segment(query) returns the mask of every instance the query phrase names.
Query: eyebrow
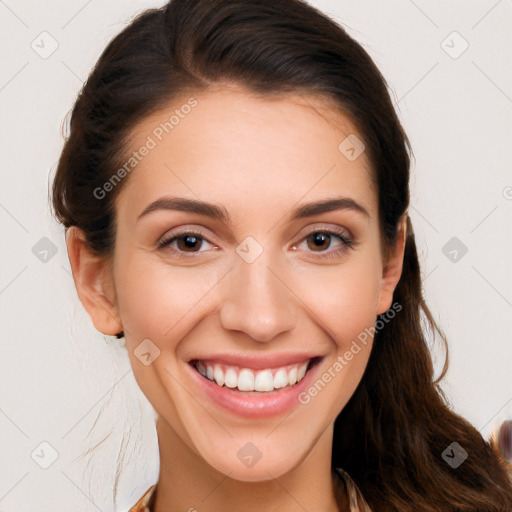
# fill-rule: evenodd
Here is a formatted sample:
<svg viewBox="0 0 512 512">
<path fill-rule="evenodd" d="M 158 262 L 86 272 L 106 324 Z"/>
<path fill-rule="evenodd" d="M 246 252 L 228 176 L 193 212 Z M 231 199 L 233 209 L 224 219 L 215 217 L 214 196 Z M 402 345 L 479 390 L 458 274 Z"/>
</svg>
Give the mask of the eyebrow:
<svg viewBox="0 0 512 512">
<path fill-rule="evenodd" d="M 154 201 L 145 208 L 138 217 L 137 220 L 152 212 L 160 210 L 170 210 L 194 213 L 206 216 L 219 221 L 230 224 L 230 216 L 225 207 L 202 201 L 185 198 L 166 196 Z M 290 220 L 300 219 L 338 210 L 349 210 L 357 212 L 369 218 L 370 214 L 364 207 L 351 198 L 345 197 L 334 198 L 303 204 L 294 210 L 289 217 Z"/>
</svg>

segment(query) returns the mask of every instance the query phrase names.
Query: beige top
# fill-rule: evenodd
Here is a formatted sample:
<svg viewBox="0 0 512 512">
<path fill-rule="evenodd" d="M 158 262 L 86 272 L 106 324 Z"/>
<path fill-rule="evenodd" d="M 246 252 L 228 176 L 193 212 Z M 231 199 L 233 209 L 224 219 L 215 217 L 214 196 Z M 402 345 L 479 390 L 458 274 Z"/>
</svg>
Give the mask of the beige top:
<svg viewBox="0 0 512 512">
<path fill-rule="evenodd" d="M 340 468 L 336 468 L 337 472 L 340 476 L 341 480 L 344 485 L 349 505 L 349 512 L 372 512 L 362 495 L 359 489 L 348 474 Z M 156 484 L 155 484 L 150 487 L 133 507 L 128 512 L 152 512 L 152 508 L 154 503 Z"/>
</svg>

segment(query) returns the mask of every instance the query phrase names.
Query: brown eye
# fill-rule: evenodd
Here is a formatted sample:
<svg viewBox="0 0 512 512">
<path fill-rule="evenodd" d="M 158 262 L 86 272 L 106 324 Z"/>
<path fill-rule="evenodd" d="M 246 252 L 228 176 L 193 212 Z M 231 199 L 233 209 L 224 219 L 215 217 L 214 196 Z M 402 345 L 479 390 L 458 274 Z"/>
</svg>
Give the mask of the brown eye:
<svg viewBox="0 0 512 512">
<path fill-rule="evenodd" d="M 303 244 L 303 251 L 310 254 L 314 253 L 317 260 L 323 259 L 327 261 L 334 261 L 343 257 L 349 249 L 355 248 L 357 242 L 348 234 L 347 230 L 340 227 L 335 230 L 325 229 L 313 231 L 302 239 L 298 244 L 293 247 L 295 251 Z"/>
<path fill-rule="evenodd" d="M 183 235 L 176 237 L 178 249 L 187 252 L 195 252 L 195 248 L 196 249 L 200 248 L 202 239 L 201 238 L 191 234 L 186 234 L 188 235 Z"/>
<path fill-rule="evenodd" d="M 330 248 L 332 244 L 333 238 L 341 242 L 341 247 L 348 246 L 352 245 L 352 241 L 338 233 L 327 231 L 317 231 L 312 233 L 306 237 L 308 248 L 313 249 L 313 252 L 322 252 L 326 249 Z"/>
<path fill-rule="evenodd" d="M 206 239 L 200 232 L 184 231 L 180 233 L 170 233 L 163 237 L 157 244 L 159 249 L 175 253 L 177 256 L 189 254 L 199 254 L 208 250 L 209 249 L 217 249 L 217 247 Z"/>
<path fill-rule="evenodd" d="M 321 250 L 329 248 L 331 241 L 331 235 L 323 232 L 315 232 L 310 235 L 306 238 L 308 241 L 308 247 L 314 249 L 319 249 Z M 309 242 L 310 241 L 313 243 L 309 244 Z"/>
</svg>

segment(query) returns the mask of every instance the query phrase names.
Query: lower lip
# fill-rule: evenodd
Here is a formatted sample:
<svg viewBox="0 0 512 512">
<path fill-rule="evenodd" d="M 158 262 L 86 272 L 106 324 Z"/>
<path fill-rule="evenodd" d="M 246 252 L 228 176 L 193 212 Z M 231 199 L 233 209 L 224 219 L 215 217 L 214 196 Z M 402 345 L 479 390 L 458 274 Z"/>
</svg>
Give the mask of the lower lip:
<svg viewBox="0 0 512 512">
<path fill-rule="evenodd" d="M 246 391 L 242 392 L 224 386 L 220 386 L 201 375 L 191 364 L 187 365 L 200 389 L 212 402 L 237 415 L 249 418 L 267 418 L 287 413 L 300 404 L 299 397 L 311 384 L 320 368 L 321 359 L 308 371 L 300 382 L 291 387 L 282 388 L 269 392 Z"/>
</svg>

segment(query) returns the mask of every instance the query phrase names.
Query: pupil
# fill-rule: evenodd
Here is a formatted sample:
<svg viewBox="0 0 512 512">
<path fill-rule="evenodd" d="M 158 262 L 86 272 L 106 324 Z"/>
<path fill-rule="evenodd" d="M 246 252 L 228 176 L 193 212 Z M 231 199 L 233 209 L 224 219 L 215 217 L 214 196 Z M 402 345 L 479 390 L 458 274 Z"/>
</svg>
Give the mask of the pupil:
<svg viewBox="0 0 512 512">
<path fill-rule="evenodd" d="M 326 241 L 326 235 L 321 233 L 314 233 L 313 236 L 313 238 L 315 245 L 320 246 Z"/>
<path fill-rule="evenodd" d="M 197 243 L 197 237 L 189 235 L 187 236 L 186 236 L 181 240 L 183 240 L 186 247 L 190 248 L 194 248 L 194 247 Z"/>
</svg>

